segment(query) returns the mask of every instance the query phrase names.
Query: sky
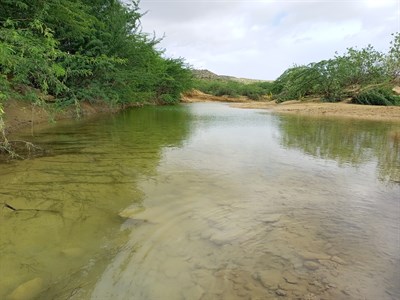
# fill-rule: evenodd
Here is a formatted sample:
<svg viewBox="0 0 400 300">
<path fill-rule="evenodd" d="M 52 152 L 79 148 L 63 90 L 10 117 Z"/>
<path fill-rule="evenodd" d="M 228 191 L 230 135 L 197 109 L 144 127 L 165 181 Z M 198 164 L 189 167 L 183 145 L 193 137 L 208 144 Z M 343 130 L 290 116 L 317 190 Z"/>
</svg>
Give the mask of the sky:
<svg viewBox="0 0 400 300">
<path fill-rule="evenodd" d="M 143 33 L 154 33 L 159 38 L 164 37 L 157 48 L 165 49 L 165 56 L 176 58 L 182 57 L 192 67 L 198 69 L 207 69 L 217 74 L 256 79 L 271 80 L 275 79 L 287 69 L 295 65 L 307 64 L 334 57 L 336 51 L 342 55 L 348 47 L 362 48 L 370 44 L 378 51 L 387 52 L 393 39 L 391 33 L 400 32 L 400 0 L 283 0 L 160 0 L 141 0 L 139 5 L 142 13 L 147 12 L 141 19 Z"/>
</svg>

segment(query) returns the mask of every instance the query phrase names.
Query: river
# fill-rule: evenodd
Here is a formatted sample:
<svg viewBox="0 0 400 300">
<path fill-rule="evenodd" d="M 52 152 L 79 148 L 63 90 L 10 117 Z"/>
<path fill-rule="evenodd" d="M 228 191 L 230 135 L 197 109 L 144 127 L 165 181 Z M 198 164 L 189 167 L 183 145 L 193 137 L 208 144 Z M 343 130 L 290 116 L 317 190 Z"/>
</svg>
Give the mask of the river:
<svg viewBox="0 0 400 300">
<path fill-rule="evenodd" d="M 35 132 L 35 142 L 47 151 L 45 156 L 0 165 L 0 299 L 137 299 L 141 300 L 210 299 L 375 299 L 400 300 L 400 123 L 337 119 L 272 114 L 266 111 L 237 109 L 221 103 L 196 103 L 169 107 L 135 108 L 107 118 L 67 122 Z M 20 138 L 31 139 L 27 133 Z M 11 205 L 17 212 L 4 205 Z"/>
</svg>

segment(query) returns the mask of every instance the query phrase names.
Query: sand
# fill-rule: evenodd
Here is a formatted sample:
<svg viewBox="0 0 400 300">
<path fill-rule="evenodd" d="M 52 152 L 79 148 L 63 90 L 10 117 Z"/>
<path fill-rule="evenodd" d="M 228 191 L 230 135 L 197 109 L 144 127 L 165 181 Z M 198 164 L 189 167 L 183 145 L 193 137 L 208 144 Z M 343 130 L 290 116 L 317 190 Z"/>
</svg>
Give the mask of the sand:
<svg viewBox="0 0 400 300">
<path fill-rule="evenodd" d="M 205 94 L 199 91 L 194 91 L 184 96 L 183 102 L 189 103 L 196 102 L 208 102 L 215 101 L 231 103 L 231 106 L 239 108 L 260 109 L 265 109 L 275 113 L 293 114 L 317 116 L 337 117 L 346 118 L 350 118 L 370 120 L 400 122 L 400 106 L 378 106 L 351 104 L 347 101 L 335 103 L 320 102 L 319 99 L 310 99 L 306 101 L 300 101 L 296 100 L 283 102 L 278 104 L 274 101 L 254 101 L 250 100 L 245 97 L 235 98 L 225 96 L 219 97 Z"/>
</svg>

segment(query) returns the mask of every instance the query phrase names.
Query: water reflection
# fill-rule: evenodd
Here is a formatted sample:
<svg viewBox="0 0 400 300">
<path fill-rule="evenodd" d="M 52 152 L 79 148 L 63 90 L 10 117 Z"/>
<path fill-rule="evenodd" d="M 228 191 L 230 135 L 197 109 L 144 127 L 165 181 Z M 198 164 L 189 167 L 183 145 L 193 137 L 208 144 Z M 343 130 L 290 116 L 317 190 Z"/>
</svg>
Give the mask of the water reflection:
<svg viewBox="0 0 400 300">
<path fill-rule="evenodd" d="M 125 216 L 132 219 L 123 226 L 131 231 L 126 247 L 116 255 L 95 286 L 91 299 L 113 298 L 118 299 L 272 299 L 280 297 L 291 299 L 396 299 L 400 295 L 399 278 L 399 247 L 396 241 L 399 227 L 398 185 L 388 186 L 376 180 L 375 167 L 366 160 L 356 167 L 348 163 L 338 164 L 330 159 L 317 159 L 278 144 L 282 133 L 279 129 L 280 118 L 259 112 L 232 109 L 220 104 L 196 104 L 189 106 L 194 121 L 191 135 L 182 148 L 165 150 L 165 157 L 156 174 L 140 183 L 144 194 L 144 211 L 127 208 Z M 142 226 L 136 226 L 138 220 L 147 220 Z"/>
<path fill-rule="evenodd" d="M 144 193 L 136 186 L 138 178 L 154 174 L 162 155 L 162 147 L 179 147 L 189 132 L 190 115 L 182 108 L 150 108 L 133 109 L 111 118 L 63 124 L 37 133 L 35 138 L 38 144 L 49 151 L 48 156 L 28 161 L 23 161 L 1 165 L 0 174 L 0 191 L 1 201 L 21 210 L 16 212 L 4 207 L 0 212 L 0 298 L 4 299 L 14 291 L 11 298 L 32 299 L 37 296 L 41 299 L 65 299 L 72 295 L 79 298 L 83 297 L 99 273 L 108 261 L 125 242 L 126 234 L 114 235 L 124 220 L 118 214 L 121 209 L 134 203 L 140 208 Z"/>
<path fill-rule="evenodd" d="M 39 299 L 230 299 L 370 299 L 392 300 L 400 297 L 399 204 L 400 186 L 377 180 L 377 162 L 387 149 L 398 150 L 398 144 L 379 144 L 395 128 L 393 124 L 351 125 L 352 133 L 335 133 L 350 128 L 339 121 L 321 121 L 275 116 L 255 110 L 233 109 L 224 104 L 201 103 L 182 106 L 136 109 L 105 121 L 92 121 L 45 131 L 39 135 L 40 142 L 52 149 L 49 157 L 2 166 L 0 173 L 1 200 L 19 207 L 46 209 L 59 212 L 27 211 L 16 213 L 6 209 L 1 210 L 0 245 L 1 253 L 0 299 L 27 288 L 32 296 L 37 294 Z M 395 165 L 399 164 L 398 152 L 388 152 L 387 157 Z M 331 144 L 324 138 L 331 133 Z M 397 173 L 390 171 L 391 180 Z"/>
<path fill-rule="evenodd" d="M 391 123 L 355 120 L 349 119 L 339 119 L 313 118 L 302 116 L 282 116 L 279 126 L 282 132 L 281 141 L 285 147 L 299 149 L 312 156 L 325 159 L 329 159 L 337 161 L 339 165 L 348 164 L 356 166 L 376 160 L 380 179 L 382 179 L 400 182 L 400 123 Z"/>
</svg>

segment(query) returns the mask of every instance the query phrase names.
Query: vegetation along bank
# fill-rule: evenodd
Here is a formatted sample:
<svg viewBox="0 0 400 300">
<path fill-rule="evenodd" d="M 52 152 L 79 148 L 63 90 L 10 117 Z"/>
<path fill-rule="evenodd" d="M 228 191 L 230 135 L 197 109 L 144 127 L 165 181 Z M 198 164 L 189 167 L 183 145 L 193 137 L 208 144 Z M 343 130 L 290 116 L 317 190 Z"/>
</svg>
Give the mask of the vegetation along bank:
<svg viewBox="0 0 400 300">
<path fill-rule="evenodd" d="M 19 121 L 12 113 L 16 107 L 22 106 L 39 120 L 60 118 L 100 111 L 114 111 L 127 106 L 149 104 L 175 104 L 181 100 L 181 95 L 186 93 L 185 101 L 199 94 L 191 89 L 199 90 L 212 100 L 228 99 L 280 103 L 290 100 L 304 101 L 311 99 L 326 102 L 343 102 L 357 104 L 400 106 L 400 97 L 393 88 L 399 85 L 400 69 L 400 33 L 395 33 L 387 53 L 378 52 L 371 45 L 361 49 L 350 48 L 342 55 L 336 54 L 334 58 L 290 68 L 274 81 L 266 81 L 242 79 L 193 70 L 181 59 L 167 58 L 156 47 L 160 40 L 141 31 L 140 22 L 141 14 L 138 1 L 132 1 L 128 4 L 115 0 L 52 0 L 46 1 L 32 0 L 0 0 L 0 92 L 0 151 L 8 147 L 7 132 L 27 121 Z"/>
</svg>

